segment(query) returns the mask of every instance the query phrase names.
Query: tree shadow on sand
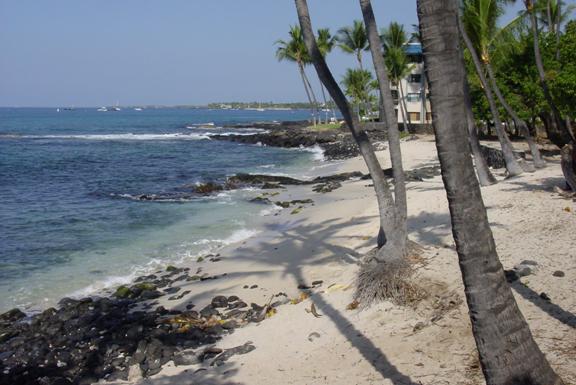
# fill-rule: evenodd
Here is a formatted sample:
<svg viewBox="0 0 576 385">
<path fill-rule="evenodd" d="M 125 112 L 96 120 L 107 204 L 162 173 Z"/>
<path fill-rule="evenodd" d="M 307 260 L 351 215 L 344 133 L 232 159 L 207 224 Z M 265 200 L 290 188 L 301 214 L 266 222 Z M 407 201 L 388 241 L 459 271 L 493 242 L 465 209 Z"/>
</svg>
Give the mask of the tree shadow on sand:
<svg viewBox="0 0 576 385">
<path fill-rule="evenodd" d="M 365 240 L 365 237 L 339 235 L 340 231 L 349 227 L 351 222 L 333 219 L 315 224 L 307 224 L 302 221 L 296 221 L 292 227 L 281 234 L 281 241 L 272 245 L 261 245 L 258 250 L 247 248 L 238 250 L 242 255 L 237 257 L 250 259 L 265 264 L 281 264 L 284 276 L 291 276 L 298 282 L 305 282 L 303 271 L 304 266 L 324 265 L 329 262 L 339 261 L 345 264 L 357 264 L 361 257 L 356 251 L 341 245 L 350 240 L 361 241 L 357 248 L 366 247 L 372 244 L 373 240 Z M 328 302 L 321 293 L 315 293 L 310 298 L 318 309 L 334 323 L 338 330 L 364 358 L 382 377 L 391 380 L 394 385 L 418 385 L 410 377 L 400 372 L 388 359 L 384 353 L 349 320 L 337 309 Z M 292 252 L 293 257 L 279 260 L 261 251 L 273 249 L 289 248 Z M 326 255 L 319 258 L 312 258 L 308 250 L 319 249 L 324 250 Z M 369 223 L 372 219 L 371 217 L 353 218 L 355 224 Z M 330 243 L 326 240 L 336 241 L 340 244 Z"/>
<path fill-rule="evenodd" d="M 538 293 L 520 281 L 516 281 L 511 284 L 512 288 L 525 299 L 532 303 L 550 316 L 572 328 L 576 328 L 576 316 L 550 301 L 542 298 Z"/>
</svg>

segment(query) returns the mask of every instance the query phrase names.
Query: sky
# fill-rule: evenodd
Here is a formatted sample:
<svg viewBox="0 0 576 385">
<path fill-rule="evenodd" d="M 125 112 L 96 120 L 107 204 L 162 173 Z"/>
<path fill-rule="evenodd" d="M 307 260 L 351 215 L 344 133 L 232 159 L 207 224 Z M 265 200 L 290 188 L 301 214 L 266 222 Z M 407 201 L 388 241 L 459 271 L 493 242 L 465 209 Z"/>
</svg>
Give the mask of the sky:
<svg viewBox="0 0 576 385">
<path fill-rule="evenodd" d="M 169 0 L 99 0 L 0 0 L 0 106 L 67 106 L 144 105 L 203 105 L 210 102 L 245 101 L 297 102 L 307 100 L 296 67 L 293 63 L 278 62 L 275 57 L 275 40 L 288 38 L 289 26 L 298 23 L 293 0 Z M 308 0 L 314 29 L 328 27 L 334 32 L 362 17 L 357 0 Z M 415 0 L 372 0 L 379 28 L 394 21 L 404 24 L 409 33 L 417 20 Z M 346 68 L 355 66 L 355 58 L 336 49 L 327 59 L 336 79 L 340 79 Z M 309 73 L 315 88 L 320 88 L 311 67 Z M 507 16 L 513 15 L 519 8 L 518 4 Z"/>
</svg>

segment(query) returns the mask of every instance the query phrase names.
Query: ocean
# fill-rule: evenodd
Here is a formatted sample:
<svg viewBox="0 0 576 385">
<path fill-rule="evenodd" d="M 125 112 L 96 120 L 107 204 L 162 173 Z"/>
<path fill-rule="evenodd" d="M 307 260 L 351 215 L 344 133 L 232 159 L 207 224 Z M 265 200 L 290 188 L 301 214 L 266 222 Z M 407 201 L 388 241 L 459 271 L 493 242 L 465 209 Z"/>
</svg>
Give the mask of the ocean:
<svg viewBox="0 0 576 385">
<path fill-rule="evenodd" d="M 94 108 L 67 110 L 24 108 L 0 108 L 0 293 L 0 313 L 16 306 L 33 313 L 55 304 L 64 296 L 84 296 L 128 282 L 137 276 L 151 272 L 170 264 L 182 264 L 229 244 L 255 235 L 269 208 L 248 201 L 258 192 L 248 190 L 228 191 L 205 197 L 180 197 L 175 193 L 192 184 L 210 181 L 221 181 L 227 176 L 240 172 L 277 174 L 306 177 L 306 172 L 323 161 L 318 149 L 286 149 L 209 140 L 212 133 L 252 133 L 262 131 L 255 129 L 225 129 L 222 125 L 260 121 L 302 120 L 309 117 L 309 111 L 262 111 L 190 109 L 125 109 L 114 112 L 99 112 Z M 134 198 L 143 194 L 169 197 L 156 201 L 141 201 Z"/>
</svg>

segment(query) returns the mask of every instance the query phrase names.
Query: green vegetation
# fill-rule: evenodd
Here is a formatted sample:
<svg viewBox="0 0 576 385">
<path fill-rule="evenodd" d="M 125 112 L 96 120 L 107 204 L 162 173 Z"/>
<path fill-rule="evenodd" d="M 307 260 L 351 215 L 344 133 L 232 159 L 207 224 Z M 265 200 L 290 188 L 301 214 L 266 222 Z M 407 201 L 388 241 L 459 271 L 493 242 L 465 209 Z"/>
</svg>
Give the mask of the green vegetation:
<svg viewBox="0 0 576 385">
<path fill-rule="evenodd" d="M 313 130 L 318 131 L 326 131 L 339 129 L 341 126 L 341 124 L 339 123 L 324 123 L 322 124 L 318 124 L 315 126 L 311 126 L 307 128 Z"/>
</svg>

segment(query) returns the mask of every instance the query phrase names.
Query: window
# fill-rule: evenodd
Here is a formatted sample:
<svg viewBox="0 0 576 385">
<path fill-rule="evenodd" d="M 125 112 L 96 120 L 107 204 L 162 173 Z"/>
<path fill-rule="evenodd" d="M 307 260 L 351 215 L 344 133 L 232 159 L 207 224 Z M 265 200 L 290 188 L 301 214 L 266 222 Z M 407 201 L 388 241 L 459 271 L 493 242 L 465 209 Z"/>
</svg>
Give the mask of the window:
<svg viewBox="0 0 576 385">
<path fill-rule="evenodd" d="M 393 90 L 395 89 L 391 90 L 391 94 L 394 102 L 394 104 L 398 104 L 399 95 L 398 90 Z"/>
<path fill-rule="evenodd" d="M 418 93 L 408 93 L 406 97 L 406 100 L 409 102 L 419 102 L 420 100 L 420 94 Z"/>
<path fill-rule="evenodd" d="M 409 53 L 408 58 L 410 63 L 422 63 L 423 61 L 423 55 L 417 54 L 410 55 Z"/>
<path fill-rule="evenodd" d="M 420 120 L 420 113 L 418 112 L 409 112 L 409 116 L 411 121 L 414 122 L 419 122 Z"/>
<path fill-rule="evenodd" d="M 411 83 L 421 83 L 422 75 L 420 74 L 410 74 L 408 78 L 408 81 Z"/>
</svg>

